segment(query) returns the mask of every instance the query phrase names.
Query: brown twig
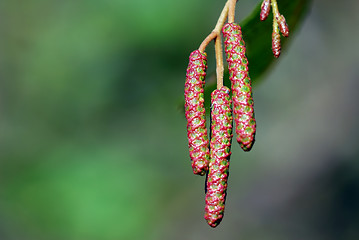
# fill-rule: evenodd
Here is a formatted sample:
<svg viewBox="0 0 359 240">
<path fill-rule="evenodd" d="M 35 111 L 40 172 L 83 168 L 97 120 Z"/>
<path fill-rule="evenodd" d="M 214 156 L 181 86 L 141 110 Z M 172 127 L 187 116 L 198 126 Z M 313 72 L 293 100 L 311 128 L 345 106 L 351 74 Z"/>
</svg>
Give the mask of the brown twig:
<svg viewBox="0 0 359 240">
<path fill-rule="evenodd" d="M 225 22 L 228 15 L 229 3 L 232 0 L 229 0 L 225 5 L 222 11 L 214 29 L 213 30 L 204 40 L 201 44 L 199 48 L 199 51 L 203 53 L 208 44 L 218 36 L 220 36 L 221 30 Z"/>
<path fill-rule="evenodd" d="M 223 58 L 223 52 L 221 36 L 220 35 L 216 37 L 215 42 L 215 48 L 216 62 L 216 66 L 217 84 L 217 89 L 218 89 L 222 88 L 223 84 L 223 75 L 224 71 Z"/>
<path fill-rule="evenodd" d="M 237 0 L 228 0 L 229 3 L 230 1 L 229 5 L 228 18 L 228 23 L 233 23 L 235 18 L 235 9 Z"/>
<path fill-rule="evenodd" d="M 204 40 L 201 44 L 199 48 L 199 52 L 204 52 L 206 47 L 211 41 L 215 39 L 215 46 L 216 64 L 217 86 L 218 90 L 219 89 L 223 86 L 223 74 L 224 70 L 223 57 L 223 50 L 221 36 L 221 30 L 227 18 L 230 5 L 232 2 L 236 2 L 236 0 L 232 1 L 233 0 L 228 0 L 225 5 L 222 11 L 214 29 L 213 30 Z"/>
</svg>

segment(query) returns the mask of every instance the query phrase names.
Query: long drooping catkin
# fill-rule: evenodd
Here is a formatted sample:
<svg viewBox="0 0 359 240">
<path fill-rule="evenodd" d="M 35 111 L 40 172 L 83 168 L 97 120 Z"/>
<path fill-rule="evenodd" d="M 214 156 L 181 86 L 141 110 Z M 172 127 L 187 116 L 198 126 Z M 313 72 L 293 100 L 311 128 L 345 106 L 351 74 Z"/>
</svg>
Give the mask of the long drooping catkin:
<svg viewBox="0 0 359 240">
<path fill-rule="evenodd" d="M 243 40 L 240 26 L 235 23 L 227 23 L 222 30 L 224 38 L 224 43 L 230 78 L 232 86 L 233 115 L 236 125 L 237 140 L 244 151 L 249 151 L 252 147 L 255 139 L 256 127 L 256 122 L 254 116 L 253 100 L 252 95 L 251 81 L 248 72 L 248 61 L 245 54 L 246 50 L 244 41 Z"/>
<path fill-rule="evenodd" d="M 229 173 L 229 161 L 232 136 L 232 125 L 231 102 L 229 94 L 229 89 L 224 86 L 223 87 L 212 92 L 211 113 L 211 131 L 210 154 L 209 168 L 206 185 L 206 195 L 205 218 L 211 227 L 215 227 L 222 221 L 225 205 L 226 194 L 227 186 L 227 181 Z"/>
<path fill-rule="evenodd" d="M 203 87 L 205 80 L 207 65 L 206 53 L 202 53 L 197 49 L 190 54 L 186 76 L 185 91 L 185 113 L 187 121 L 187 134 L 189 142 L 189 151 L 192 162 L 192 166 L 194 174 L 203 175 L 208 171 L 209 151 L 209 147 L 208 149 L 209 142 L 207 134 L 205 113 Z"/>
</svg>

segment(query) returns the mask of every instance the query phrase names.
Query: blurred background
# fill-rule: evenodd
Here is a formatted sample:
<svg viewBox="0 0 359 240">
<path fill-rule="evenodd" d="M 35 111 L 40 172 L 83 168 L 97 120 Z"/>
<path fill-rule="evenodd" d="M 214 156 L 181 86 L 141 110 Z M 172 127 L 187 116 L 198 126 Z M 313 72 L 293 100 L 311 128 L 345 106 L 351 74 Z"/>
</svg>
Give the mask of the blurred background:
<svg viewBox="0 0 359 240">
<path fill-rule="evenodd" d="M 262 81 L 255 85 L 254 93 L 257 127 L 256 143 L 250 153 L 243 153 L 237 143 L 233 142 L 226 212 L 222 223 L 215 229 L 210 228 L 204 219 L 204 178 L 192 174 L 187 145 L 185 116 L 178 107 L 183 97 L 184 82 L 189 53 L 196 49 L 215 24 L 225 1 L 186 0 L 178 1 L 152 0 L 129 1 L 119 0 L 88 1 L 2 0 L 0 4 L 0 240 L 47 240 L 192 239 L 341 240 L 359 239 L 359 131 L 357 125 L 359 121 L 359 49 L 358 44 L 359 2 L 355 0 L 336 1 L 315 0 L 288 47 Z M 244 19 L 260 1 L 241 0 L 237 7 L 237 21 Z M 210 47 L 208 73 L 215 70 L 214 51 Z"/>
</svg>

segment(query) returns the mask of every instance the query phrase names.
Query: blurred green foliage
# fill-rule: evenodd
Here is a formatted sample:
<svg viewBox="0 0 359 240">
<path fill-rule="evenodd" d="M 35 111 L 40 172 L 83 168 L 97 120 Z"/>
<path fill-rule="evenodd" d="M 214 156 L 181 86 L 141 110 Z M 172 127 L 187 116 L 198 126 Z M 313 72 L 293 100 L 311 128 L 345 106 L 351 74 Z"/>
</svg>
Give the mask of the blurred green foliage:
<svg viewBox="0 0 359 240">
<path fill-rule="evenodd" d="M 152 2 L 148 1 L 60 1 L 3 1 L 0 6 L 2 18 L 1 61 L 2 76 L 1 87 L 1 126 L 2 130 L 1 143 L 1 211 L 4 221 L 1 239 L 144 239 L 153 226 L 171 185 L 171 177 L 164 186 L 163 167 L 159 167 L 164 156 L 158 152 L 169 144 L 159 142 L 163 136 L 157 134 L 169 128 L 156 116 L 152 117 L 147 115 L 166 110 L 157 109 L 147 110 L 155 105 L 151 98 L 161 90 L 156 88 L 166 80 L 161 76 L 154 78 L 154 73 L 164 63 L 160 60 L 163 56 L 156 48 L 167 51 L 161 46 L 169 41 L 181 41 L 182 32 L 176 30 L 190 24 L 190 20 L 184 21 L 182 15 L 173 14 L 179 10 L 184 12 L 197 6 L 189 1 L 174 3 L 163 1 Z M 156 128 L 147 130 L 152 124 Z M 187 157 L 183 150 L 182 158 Z"/>
</svg>

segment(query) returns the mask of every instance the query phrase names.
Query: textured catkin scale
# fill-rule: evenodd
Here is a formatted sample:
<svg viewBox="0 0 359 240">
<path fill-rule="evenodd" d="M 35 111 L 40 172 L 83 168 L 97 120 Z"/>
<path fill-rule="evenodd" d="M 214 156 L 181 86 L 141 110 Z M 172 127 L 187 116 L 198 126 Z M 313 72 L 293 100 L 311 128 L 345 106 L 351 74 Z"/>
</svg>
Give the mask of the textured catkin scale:
<svg viewBox="0 0 359 240">
<path fill-rule="evenodd" d="M 272 36 L 272 50 L 275 57 L 277 58 L 279 57 L 281 52 L 281 48 L 280 35 L 278 31 L 273 31 Z"/>
<path fill-rule="evenodd" d="M 209 170 L 208 173 L 206 187 L 206 194 L 205 218 L 211 227 L 216 227 L 222 220 L 224 212 L 227 186 L 227 181 L 229 174 L 229 159 L 231 154 L 230 150 L 232 137 L 232 127 L 231 100 L 229 94 L 229 89 L 224 86 L 220 89 L 212 92 L 211 109 L 211 131 L 210 154 Z"/>
<path fill-rule="evenodd" d="M 266 20 L 267 16 L 268 17 L 270 10 L 271 5 L 271 1 L 269 0 L 263 0 L 262 4 L 261 5 L 260 20 L 262 21 Z"/>
<path fill-rule="evenodd" d="M 289 28 L 286 21 L 284 16 L 282 15 L 280 15 L 277 20 L 279 25 L 279 28 L 281 32 L 284 37 L 288 37 L 289 35 Z"/>
<path fill-rule="evenodd" d="M 189 64 L 187 69 L 185 87 L 185 113 L 187 121 L 187 134 L 189 142 L 189 147 L 190 157 L 192 161 L 192 166 L 194 174 L 203 175 L 208 171 L 209 151 L 209 147 L 208 149 L 209 142 L 207 134 L 205 112 L 204 101 L 203 86 L 205 82 L 207 63 L 206 54 L 202 53 L 197 49 L 190 54 L 189 60 Z"/>
<path fill-rule="evenodd" d="M 244 151 L 249 151 L 252 147 L 255 139 L 256 127 L 256 122 L 254 116 L 253 100 L 252 95 L 251 81 L 248 72 L 248 63 L 247 58 L 245 55 L 245 44 L 243 40 L 240 26 L 234 23 L 227 23 L 222 30 L 224 38 L 224 42 L 227 62 L 228 62 L 229 71 L 232 88 L 233 111 L 233 115 L 236 125 L 237 140 Z"/>
</svg>

